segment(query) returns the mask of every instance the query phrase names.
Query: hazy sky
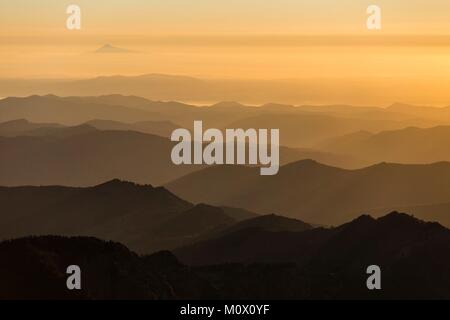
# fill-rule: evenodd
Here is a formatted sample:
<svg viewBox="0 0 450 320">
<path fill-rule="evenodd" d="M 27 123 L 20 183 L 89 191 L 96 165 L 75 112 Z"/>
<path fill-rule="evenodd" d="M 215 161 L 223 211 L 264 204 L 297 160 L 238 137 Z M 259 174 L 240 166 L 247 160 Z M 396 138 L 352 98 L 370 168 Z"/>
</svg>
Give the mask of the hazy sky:
<svg viewBox="0 0 450 320">
<path fill-rule="evenodd" d="M 433 92 L 436 102 L 448 101 L 450 89 L 443 83 L 450 83 L 450 0 L 224 0 L 87 0 L 64 1 L 56 0 L 0 0 L 0 78 L 16 77 L 51 78 L 59 77 L 70 78 L 117 74 L 132 75 L 148 73 L 164 73 L 216 78 L 237 78 L 260 79 L 287 78 L 292 79 L 327 78 L 368 83 L 388 80 L 402 86 L 408 83 L 413 90 L 426 90 Z M 382 10 L 382 31 L 370 31 L 366 29 L 366 9 L 369 4 L 378 4 Z M 78 31 L 66 30 L 66 7 L 71 3 L 81 6 L 82 28 Z M 135 51 L 134 53 L 112 54 L 97 54 L 92 52 L 106 43 Z"/>
<path fill-rule="evenodd" d="M 229 0 L 225 1 L 203 0 L 80 0 L 73 1 L 57 0 L 1 0 L 0 23 L 2 27 L 0 32 L 10 34 L 34 32 L 64 32 L 65 8 L 72 3 L 77 4 L 81 7 L 83 15 L 83 32 L 89 33 L 104 32 L 115 34 L 120 33 L 142 33 L 146 34 L 177 33 L 233 33 L 237 32 L 262 33 L 304 33 L 317 32 L 329 34 L 346 32 L 353 33 L 364 32 L 366 14 L 365 10 L 370 3 L 382 6 L 384 19 L 384 32 L 395 33 L 448 33 L 450 25 L 450 1 L 446 0 L 283 0 Z"/>
</svg>

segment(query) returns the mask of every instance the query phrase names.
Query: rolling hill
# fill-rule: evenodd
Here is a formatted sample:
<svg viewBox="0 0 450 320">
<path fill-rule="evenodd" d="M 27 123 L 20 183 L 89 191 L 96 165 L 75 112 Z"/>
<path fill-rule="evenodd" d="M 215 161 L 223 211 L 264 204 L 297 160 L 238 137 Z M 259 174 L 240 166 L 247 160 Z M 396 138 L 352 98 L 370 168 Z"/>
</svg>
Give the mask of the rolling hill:
<svg viewBox="0 0 450 320">
<path fill-rule="evenodd" d="M 107 240 L 120 241 L 136 251 L 148 253 L 163 249 L 169 249 L 192 242 L 204 235 L 227 228 L 244 219 L 255 217 L 254 213 L 234 208 L 220 208 L 202 204 L 194 205 L 177 197 L 162 187 L 155 187 L 113 180 L 93 187 L 81 188 L 56 186 L 42 187 L 0 187 L 1 214 L 0 239 L 6 239 L 32 235 L 44 235 L 48 234 L 93 236 Z"/>
<path fill-rule="evenodd" d="M 137 131 L 146 131 L 162 135 L 169 135 L 173 125 L 168 122 L 141 122 L 130 124 L 105 120 L 94 120 L 81 125 L 71 127 L 59 126 L 45 126 L 23 120 L 23 130 L 13 137 L 0 137 L 0 147 L 2 151 L 0 155 L 0 185 L 47 185 L 56 184 L 60 185 L 83 186 L 92 185 L 116 178 L 142 183 L 162 184 L 204 167 L 200 165 L 173 165 L 170 156 L 174 143 L 167 138 L 158 135 L 142 133 Z M 361 162 L 354 158 L 314 150 L 289 148 L 280 146 L 280 163 L 284 164 L 308 158 L 312 158 L 327 164 L 349 168 L 361 167 Z"/>
<path fill-rule="evenodd" d="M 181 127 L 169 121 L 142 121 L 131 123 L 127 123 L 116 121 L 95 119 L 72 127 L 88 126 L 100 130 L 129 131 L 134 131 L 156 135 L 168 138 L 174 130 Z M 0 136 L 8 137 L 25 136 L 41 136 L 55 133 L 59 131 L 65 131 L 66 126 L 54 123 L 41 123 L 31 122 L 25 119 L 18 119 L 0 123 Z"/>
<path fill-rule="evenodd" d="M 403 99 L 408 96 L 412 99 L 410 86 L 405 86 L 398 89 L 395 94 L 388 94 L 390 88 L 399 83 L 385 79 L 380 83 L 371 83 L 369 87 L 359 81 L 353 82 L 344 77 L 339 78 L 275 79 L 226 79 L 196 78 L 184 75 L 156 74 L 152 73 L 130 76 L 120 75 L 102 76 L 80 79 L 0 79 L 0 96 L 23 96 L 35 94 L 47 94 L 51 93 L 66 96 L 90 96 L 107 95 L 111 93 L 140 96 L 153 100 L 171 100 L 195 102 L 239 101 L 251 104 L 263 104 L 271 101 L 289 104 L 296 104 L 306 101 L 321 104 L 340 101 L 357 104 L 379 104 L 384 105 Z M 441 100 L 435 98 L 430 92 L 419 100 L 433 103 L 442 104 Z M 437 93 L 447 89 L 444 82 L 437 87 L 433 93 Z M 426 84 L 429 79 L 417 79 L 421 85 Z M 355 90 L 361 94 L 355 100 Z"/>
<path fill-rule="evenodd" d="M 94 127 L 99 130 L 105 130 L 128 131 L 133 131 L 151 134 L 169 138 L 174 130 L 181 127 L 169 121 L 141 121 L 133 123 L 125 123 L 116 121 L 106 120 L 92 120 L 85 123 Z"/>
<path fill-rule="evenodd" d="M 411 163 L 429 163 L 441 161 L 450 161 L 450 152 L 447 146 L 450 145 L 450 126 L 439 126 L 427 128 L 410 127 L 397 130 L 385 131 L 375 134 L 371 134 L 367 132 L 359 132 L 333 139 L 324 144 L 323 149 L 333 153 L 345 154 L 353 157 L 357 156 L 364 161 L 372 163 L 384 162 Z"/>
<path fill-rule="evenodd" d="M 169 252 L 162 252 L 142 258 L 121 244 L 112 242 L 105 242 L 94 238 L 78 237 L 68 238 L 53 236 L 29 237 L 0 243 L 0 257 L 2 261 L 0 268 L 0 300 L 54 300 L 106 300 L 141 299 L 145 300 L 162 299 L 203 299 L 216 297 L 216 291 L 207 281 L 203 280 L 180 263 Z M 68 290 L 66 286 L 66 267 L 76 264 L 81 268 L 81 290 Z M 177 278 L 172 275 L 176 270 Z"/>
<path fill-rule="evenodd" d="M 200 169 L 202 165 L 173 165 L 170 156 L 174 144 L 169 139 L 158 136 L 131 131 L 100 131 L 88 125 L 60 128 L 41 128 L 34 131 L 34 136 L 0 137 L 0 185 L 59 185 L 82 186 L 92 185 L 116 178 L 142 183 L 152 183 L 159 185 L 190 172 Z"/>
<path fill-rule="evenodd" d="M 117 127 L 117 122 L 133 123 L 140 122 L 134 125 L 133 130 L 159 134 L 158 132 L 147 131 L 144 121 L 163 122 L 169 121 L 186 128 L 192 128 L 194 120 L 202 120 L 205 127 L 220 128 L 278 128 L 281 132 L 281 144 L 290 147 L 301 147 L 314 148 L 324 140 L 362 130 L 377 132 L 388 130 L 402 129 L 409 126 L 428 127 L 447 123 L 444 118 L 438 120 L 416 117 L 401 113 L 392 113 L 382 108 L 346 107 L 338 106 L 296 107 L 291 105 L 267 104 L 255 107 L 229 102 L 218 103 L 210 106 L 197 107 L 182 103 L 170 101 L 152 101 L 139 97 L 114 94 L 110 95 L 76 97 L 78 96 L 62 97 L 52 95 L 17 98 L 10 97 L 0 100 L 0 121 L 9 121 L 19 119 L 24 119 L 34 122 L 48 122 L 69 125 L 77 125 L 93 120 L 108 120 L 113 122 L 108 125 Z M 357 109 L 368 110 L 373 111 L 362 112 Z M 162 135 L 167 136 L 167 131 Z"/>
<path fill-rule="evenodd" d="M 367 216 L 361 216 L 350 222 L 335 228 L 319 228 L 300 231 L 267 230 L 259 228 L 246 228 L 175 250 L 176 256 L 166 251 L 140 257 L 119 243 L 101 241 L 95 238 L 46 236 L 21 238 L 0 243 L 0 258 L 3 262 L 0 266 L 0 299 L 279 299 L 450 299 L 450 282 L 449 278 L 450 260 L 446 253 L 450 250 L 450 231 L 438 224 L 421 221 L 405 214 L 394 212 L 377 219 Z M 80 265 L 82 272 L 82 290 L 66 290 L 66 267 L 73 264 Z M 374 264 L 380 266 L 382 290 L 366 290 L 367 267 Z M 197 266 L 186 266 L 187 261 Z"/>
<path fill-rule="evenodd" d="M 314 148 L 325 140 L 338 136 L 349 134 L 356 131 L 365 130 L 377 132 L 388 130 L 401 129 L 407 126 L 423 126 L 432 122 L 418 119 L 412 119 L 400 121 L 396 120 L 372 119 L 369 117 L 345 117 L 335 116 L 324 113 L 312 112 L 301 114 L 284 114 L 280 112 L 278 113 L 257 115 L 236 121 L 227 125 L 229 128 L 278 128 L 280 131 L 280 144 L 291 147 L 309 147 Z"/>
<path fill-rule="evenodd" d="M 425 165 L 408 165 L 384 163 L 356 170 L 346 170 L 328 166 L 309 160 L 303 160 L 282 166 L 276 176 L 260 176 L 257 168 L 224 166 L 207 168 L 190 174 L 166 185 L 167 188 L 179 196 L 192 202 L 204 202 L 216 205 L 227 205 L 244 208 L 256 212 L 273 212 L 313 223 L 328 225 L 339 224 L 370 210 L 395 207 L 408 207 L 448 202 L 450 198 L 450 163 L 444 162 Z M 445 225 L 450 225 L 450 215 L 444 217 L 441 215 L 434 217 L 431 212 L 426 218 L 432 220 L 439 218 L 439 222 Z"/>
<path fill-rule="evenodd" d="M 180 260 L 188 264 L 201 265 L 209 265 L 227 263 L 283 263 L 294 262 L 301 266 L 307 266 L 313 263 L 318 269 L 320 261 L 320 268 L 330 268 L 332 263 L 340 263 L 355 259 L 361 259 L 371 254 L 374 261 L 381 260 L 383 255 L 393 255 L 389 258 L 395 259 L 404 246 L 409 246 L 425 253 L 424 248 L 428 245 L 441 245 L 450 246 L 450 243 L 444 243 L 442 239 L 450 239 L 450 230 L 436 223 L 426 222 L 398 212 L 394 212 L 376 219 L 366 215 L 360 216 L 348 223 L 332 228 L 314 228 L 308 227 L 297 230 L 276 230 L 256 227 L 250 225 L 245 228 L 238 228 L 225 234 L 176 249 L 174 252 Z M 380 255 L 377 259 L 374 255 Z"/>
<path fill-rule="evenodd" d="M 0 120 L 2 122 L 19 119 L 25 119 L 32 122 L 48 122 L 66 125 L 78 125 L 85 122 L 96 119 L 110 120 L 126 122 L 134 122 L 153 119 L 159 116 L 155 113 L 132 107 L 128 107 L 120 105 L 123 99 L 118 99 L 118 104 L 113 104 L 97 103 L 107 99 L 90 99 L 68 98 L 63 98 L 52 95 L 44 96 L 32 96 L 21 98 L 15 97 L 11 97 L 0 100 Z"/>
<path fill-rule="evenodd" d="M 213 282 L 214 286 L 228 292 L 229 297 L 239 296 L 239 288 L 249 288 L 255 295 L 262 292 L 269 296 L 286 298 L 303 297 L 356 298 L 360 299 L 379 298 L 389 299 L 402 297 L 412 299 L 431 297 L 448 298 L 450 258 L 443 253 L 450 249 L 450 231 L 437 223 L 424 222 L 405 214 L 394 212 L 377 219 L 367 216 L 361 216 L 350 222 L 335 228 L 318 228 L 301 232 L 274 232 L 258 229 L 241 230 L 221 237 L 194 244 L 174 251 L 175 255 L 184 263 L 202 265 L 199 269 Z M 374 264 L 379 265 L 382 273 L 382 290 L 375 293 L 366 288 L 366 268 Z M 270 291 L 279 293 L 272 296 Z"/>
<path fill-rule="evenodd" d="M 0 136 L 9 137 L 19 136 L 31 131 L 42 128 L 57 128 L 62 126 L 54 123 L 33 123 L 28 121 L 24 119 L 16 119 L 9 121 L 0 123 Z"/>
<path fill-rule="evenodd" d="M 418 118 L 421 118 L 437 120 L 450 119 L 450 106 L 444 107 L 420 106 L 401 103 L 395 103 L 385 108 L 389 112 L 406 113 L 414 116 Z"/>
</svg>

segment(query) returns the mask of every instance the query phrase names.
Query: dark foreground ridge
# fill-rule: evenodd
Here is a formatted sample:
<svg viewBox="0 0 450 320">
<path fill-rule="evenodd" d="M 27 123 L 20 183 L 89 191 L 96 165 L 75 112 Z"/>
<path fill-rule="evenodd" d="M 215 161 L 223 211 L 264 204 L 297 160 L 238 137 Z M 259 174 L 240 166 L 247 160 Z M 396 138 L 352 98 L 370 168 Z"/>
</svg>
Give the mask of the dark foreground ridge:
<svg viewBox="0 0 450 320">
<path fill-rule="evenodd" d="M 0 299 L 9 299 L 228 299 L 383 299 L 450 298 L 450 231 L 438 224 L 424 222 L 407 215 L 394 212 L 378 219 L 367 216 L 362 216 L 349 223 L 330 229 L 319 228 L 300 231 L 280 231 L 254 227 L 236 229 L 200 243 L 196 250 L 214 242 L 218 254 L 208 258 L 213 265 L 187 266 L 167 250 L 146 256 L 139 256 L 120 244 L 87 237 L 62 237 L 52 236 L 30 237 L 0 242 Z M 79 265 L 82 271 L 82 289 L 69 291 L 66 287 L 66 267 L 73 264 Z M 382 281 L 382 290 L 368 290 L 366 286 L 366 267 L 373 264 L 380 265 Z M 179 249 L 174 251 L 187 262 L 190 248 Z M 228 253 L 233 250 L 227 249 L 226 260 L 222 254 L 226 246 L 233 247 L 237 253 L 234 257 Z M 191 257 L 192 261 L 199 258 L 199 250 Z M 253 254 L 247 248 L 264 255 Z M 241 242 L 246 238 L 249 243 Z M 241 259 L 246 254 L 248 259 Z"/>
</svg>

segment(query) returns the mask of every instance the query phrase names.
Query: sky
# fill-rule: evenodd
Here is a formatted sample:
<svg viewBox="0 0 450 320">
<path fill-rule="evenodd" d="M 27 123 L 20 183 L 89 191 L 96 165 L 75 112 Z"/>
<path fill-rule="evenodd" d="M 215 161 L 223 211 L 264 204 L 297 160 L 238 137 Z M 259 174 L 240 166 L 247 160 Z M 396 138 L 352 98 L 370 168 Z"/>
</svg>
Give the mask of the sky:
<svg viewBox="0 0 450 320">
<path fill-rule="evenodd" d="M 65 9 L 69 4 L 76 4 L 81 7 L 83 15 L 83 33 L 107 33 L 116 34 L 121 33 L 144 34 L 197 33 L 323 33 L 327 34 L 340 33 L 357 33 L 365 31 L 366 8 L 371 4 L 379 5 L 383 9 L 384 23 L 384 32 L 393 33 L 443 34 L 448 33 L 450 26 L 450 2 L 446 0 L 283 0 L 232 0 L 222 1 L 200 0 L 77 0 L 73 1 L 57 0 L 1 0 L 0 20 L 2 33 L 22 34 L 35 33 L 64 33 Z"/>
<path fill-rule="evenodd" d="M 385 79 L 402 86 L 407 81 L 413 88 L 423 88 L 424 82 L 436 95 L 436 103 L 446 103 L 448 88 L 441 83 L 450 82 L 450 0 L 263 0 L 231 0 L 223 1 L 201 0 L 70 0 L 0 0 L 0 78 L 82 78 L 116 74 L 131 75 L 150 73 L 179 74 L 207 78 L 268 79 L 341 79 L 345 81 L 360 81 L 368 84 Z M 372 4 L 379 5 L 382 11 L 382 30 L 376 31 L 366 29 L 367 7 Z M 78 4 L 81 9 L 81 30 L 66 30 L 66 9 L 69 4 Z M 93 52 L 107 43 L 133 52 L 117 54 L 99 54 Z"/>
</svg>

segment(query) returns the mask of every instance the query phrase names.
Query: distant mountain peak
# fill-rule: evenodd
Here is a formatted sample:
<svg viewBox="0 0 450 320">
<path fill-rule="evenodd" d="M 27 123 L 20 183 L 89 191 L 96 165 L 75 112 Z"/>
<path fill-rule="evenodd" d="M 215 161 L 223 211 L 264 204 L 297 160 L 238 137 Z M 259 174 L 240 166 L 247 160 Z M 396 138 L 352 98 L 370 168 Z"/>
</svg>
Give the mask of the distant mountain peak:
<svg viewBox="0 0 450 320">
<path fill-rule="evenodd" d="M 422 221 L 415 218 L 414 216 L 396 211 L 393 211 L 388 214 L 377 219 L 377 221 L 386 221 L 402 223 L 409 222 L 415 222 Z"/>
<path fill-rule="evenodd" d="M 211 105 L 211 107 L 218 108 L 237 108 L 244 107 L 246 106 L 238 102 L 234 101 L 222 101 L 215 104 Z"/>
<path fill-rule="evenodd" d="M 360 228 L 364 226 L 376 226 L 380 227 L 382 226 L 386 227 L 387 226 L 394 227 L 399 226 L 406 227 L 415 225 L 434 224 L 431 222 L 427 222 L 420 220 L 409 214 L 403 213 L 397 211 L 393 211 L 389 213 L 376 219 L 369 215 L 362 215 L 352 221 L 342 226 L 352 226 L 352 228 Z"/>
<path fill-rule="evenodd" d="M 96 50 L 95 53 L 126 53 L 133 52 L 133 51 L 126 49 L 113 46 L 110 44 L 106 44 Z"/>
<path fill-rule="evenodd" d="M 272 103 L 267 103 L 262 105 L 261 108 L 272 108 L 276 109 L 279 108 L 286 108 L 286 107 L 290 108 L 294 108 L 294 106 L 292 105 L 278 103 L 274 103 L 270 102 Z"/>
<path fill-rule="evenodd" d="M 311 159 L 302 159 L 304 160 L 299 160 L 298 163 L 305 164 L 317 165 L 321 165 L 318 161 Z"/>
<path fill-rule="evenodd" d="M 140 185 L 133 182 L 122 180 L 116 178 L 100 184 L 94 186 L 94 188 L 101 189 L 119 188 L 134 187 L 138 188 L 139 187 L 145 187 L 153 189 L 153 186 L 149 185 Z"/>
<path fill-rule="evenodd" d="M 57 98 L 61 98 L 59 96 L 52 94 L 48 94 L 41 97 L 56 99 Z"/>
<path fill-rule="evenodd" d="M 397 102 L 395 102 L 387 107 L 387 110 L 402 111 L 406 111 L 409 109 L 417 109 L 430 108 L 430 110 L 435 109 L 438 107 L 425 106 L 413 105 L 405 103 Z"/>
<path fill-rule="evenodd" d="M 351 223 L 372 222 L 376 221 L 375 220 L 371 215 L 363 214 L 353 220 Z"/>
</svg>

